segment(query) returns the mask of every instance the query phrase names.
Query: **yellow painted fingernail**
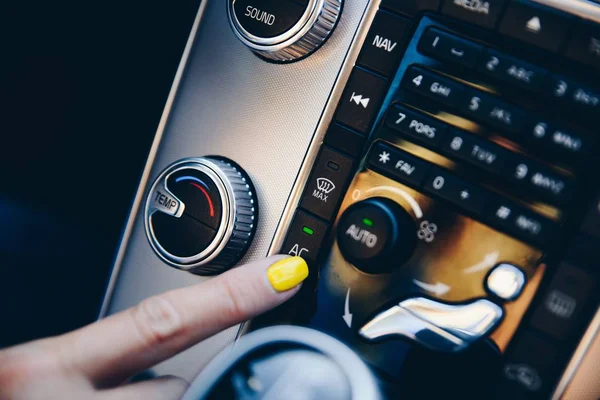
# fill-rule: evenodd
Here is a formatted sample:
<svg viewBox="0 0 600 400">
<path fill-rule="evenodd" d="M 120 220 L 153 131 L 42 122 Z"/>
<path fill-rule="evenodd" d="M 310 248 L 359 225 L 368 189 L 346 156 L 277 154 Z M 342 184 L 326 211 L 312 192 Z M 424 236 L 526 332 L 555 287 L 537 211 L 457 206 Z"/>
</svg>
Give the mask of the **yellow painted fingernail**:
<svg viewBox="0 0 600 400">
<path fill-rule="evenodd" d="M 308 265 L 304 259 L 300 257 L 289 257 L 272 264 L 267 271 L 267 276 L 270 283 L 275 290 L 279 292 L 283 292 L 294 288 L 307 278 L 309 273 Z"/>
</svg>

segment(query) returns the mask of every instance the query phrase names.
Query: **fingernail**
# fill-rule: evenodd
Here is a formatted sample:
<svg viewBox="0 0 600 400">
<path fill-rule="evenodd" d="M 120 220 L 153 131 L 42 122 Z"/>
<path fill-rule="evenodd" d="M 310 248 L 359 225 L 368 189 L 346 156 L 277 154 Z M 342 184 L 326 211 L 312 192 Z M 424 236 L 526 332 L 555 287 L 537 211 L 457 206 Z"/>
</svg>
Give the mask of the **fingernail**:
<svg viewBox="0 0 600 400">
<path fill-rule="evenodd" d="M 272 264 L 267 271 L 267 276 L 270 283 L 275 290 L 279 292 L 283 292 L 291 289 L 297 286 L 307 278 L 309 273 L 308 266 L 304 259 L 300 257 L 289 257 Z"/>
</svg>

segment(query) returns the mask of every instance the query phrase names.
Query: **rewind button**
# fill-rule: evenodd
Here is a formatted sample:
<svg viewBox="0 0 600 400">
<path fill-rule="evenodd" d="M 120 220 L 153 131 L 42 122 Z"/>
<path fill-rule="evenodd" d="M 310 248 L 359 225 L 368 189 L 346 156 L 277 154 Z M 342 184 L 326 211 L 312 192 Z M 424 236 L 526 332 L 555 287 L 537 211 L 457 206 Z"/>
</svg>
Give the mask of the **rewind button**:
<svg viewBox="0 0 600 400">
<path fill-rule="evenodd" d="M 365 108 L 367 108 L 370 101 L 370 99 L 368 98 L 363 98 L 363 96 L 362 95 L 358 95 L 353 92 L 351 97 L 350 100 L 352 102 L 356 103 L 357 105 L 361 105 Z"/>
<path fill-rule="evenodd" d="M 349 80 L 337 111 L 336 117 L 337 121 L 351 128 L 364 134 L 368 133 L 376 116 L 387 90 L 387 82 L 383 79 L 378 77 L 363 70 L 355 68 Z"/>
</svg>

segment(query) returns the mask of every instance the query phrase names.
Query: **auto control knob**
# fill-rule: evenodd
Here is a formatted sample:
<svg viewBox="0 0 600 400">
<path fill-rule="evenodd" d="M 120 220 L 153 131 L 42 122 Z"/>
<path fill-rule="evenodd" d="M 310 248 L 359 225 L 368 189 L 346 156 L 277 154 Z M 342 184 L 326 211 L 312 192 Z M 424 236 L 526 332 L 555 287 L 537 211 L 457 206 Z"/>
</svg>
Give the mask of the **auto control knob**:
<svg viewBox="0 0 600 400">
<path fill-rule="evenodd" d="M 258 211 L 255 191 L 249 177 L 237 164 L 222 158 L 210 157 L 184 159 L 173 164 L 160 174 L 150 189 L 145 208 L 145 229 L 151 245 L 160 258 L 174 267 L 203 275 L 212 275 L 222 272 L 240 260 L 248 248 L 256 230 Z"/>
<path fill-rule="evenodd" d="M 241 41 L 261 56 L 277 62 L 290 62 L 309 55 L 321 46 L 331 34 L 340 16 L 343 0 L 228 0 L 228 9 L 229 19 L 235 33 Z"/>
<path fill-rule="evenodd" d="M 409 213 L 397 203 L 387 198 L 375 197 L 351 205 L 340 218 L 337 230 L 337 243 L 344 257 L 360 269 L 368 273 L 384 273 L 400 266 L 410 258 L 416 245 L 416 223 Z"/>
</svg>

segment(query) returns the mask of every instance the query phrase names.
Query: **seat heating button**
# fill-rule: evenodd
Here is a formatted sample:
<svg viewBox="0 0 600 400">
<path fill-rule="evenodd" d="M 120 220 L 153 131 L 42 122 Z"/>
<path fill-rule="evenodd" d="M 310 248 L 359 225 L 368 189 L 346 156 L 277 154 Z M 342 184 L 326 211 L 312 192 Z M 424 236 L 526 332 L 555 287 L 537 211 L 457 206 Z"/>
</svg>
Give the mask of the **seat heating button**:
<svg viewBox="0 0 600 400">
<path fill-rule="evenodd" d="M 492 269 L 486 280 L 486 287 L 488 291 L 503 300 L 510 301 L 517 299 L 525 286 L 526 280 L 525 274 L 520 269 L 513 265 L 505 263 L 502 263 Z"/>
<path fill-rule="evenodd" d="M 379 107 L 385 96 L 387 88 L 387 84 L 385 80 L 360 69 L 355 68 L 347 84 L 339 105 L 336 116 L 337 121 L 354 129 L 362 133 L 368 133 L 377 114 Z"/>
<path fill-rule="evenodd" d="M 333 217 L 350 176 L 353 164 L 353 160 L 325 146 L 316 162 L 304 192 L 300 205 L 305 210 L 325 220 L 329 221 Z"/>
<path fill-rule="evenodd" d="M 528 2 L 513 0 L 509 5 L 500 24 L 500 33 L 557 53 L 565 42 L 573 20 L 566 14 L 554 11 L 548 8 L 537 6 L 532 2 Z"/>
<path fill-rule="evenodd" d="M 531 323 L 534 327 L 560 340 L 565 340 L 576 330 L 580 323 L 583 311 L 592 299 L 595 286 L 595 280 L 593 276 L 582 269 L 567 263 L 561 263 L 545 292 L 541 302 L 532 316 Z"/>
<path fill-rule="evenodd" d="M 446 0 L 442 9 L 442 13 L 465 21 L 471 23 L 490 29 L 494 28 L 504 7 L 506 0 L 488 0 L 484 1 L 474 0 Z"/>
<path fill-rule="evenodd" d="M 376 16 L 364 44 L 358 59 L 358 64 L 365 67 L 373 70 L 387 77 L 391 77 L 395 73 L 401 58 L 404 53 L 406 43 L 412 28 L 412 22 L 407 19 L 395 16 L 385 12 L 380 11 Z"/>
<path fill-rule="evenodd" d="M 441 60 L 456 63 L 468 68 L 474 67 L 483 49 L 483 47 L 474 43 L 434 28 L 429 28 L 423 35 L 419 43 L 419 49 L 422 53 Z"/>
</svg>

